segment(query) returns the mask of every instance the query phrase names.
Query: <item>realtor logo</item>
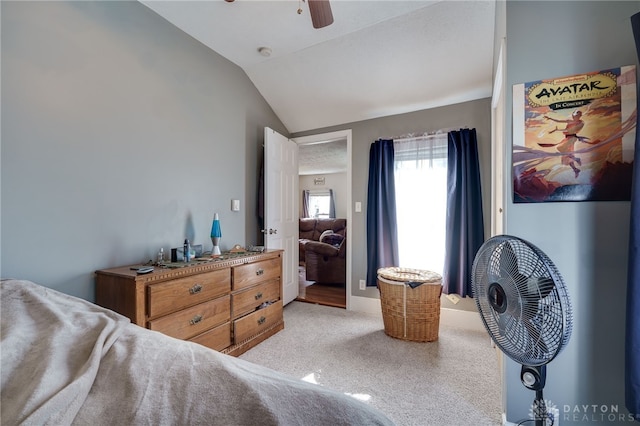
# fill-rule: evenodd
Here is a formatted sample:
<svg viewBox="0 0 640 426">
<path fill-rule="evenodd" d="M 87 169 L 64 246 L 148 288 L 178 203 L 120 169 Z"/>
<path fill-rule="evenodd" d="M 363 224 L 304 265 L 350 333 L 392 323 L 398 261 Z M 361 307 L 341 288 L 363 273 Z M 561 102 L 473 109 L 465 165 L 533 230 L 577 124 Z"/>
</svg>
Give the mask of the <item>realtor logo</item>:
<svg viewBox="0 0 640 426">
<path fill-rule="evenodd" d="M 533 420 L 543 420 L 545 426 L 559 426 L 559 411 L 556 405 L 552 401 L 548 400 L 535 400 L 531 406 L 529 412 L 529 418 Z"/>
<path fill-rule="evenodd" d="M 593 422 L 598 424 L 611 423 L 619 424 L 625 422 L 634 423 L 634 414 L 621 412 L 618 404 L 578 404 L 576 405 L 563 405 L 563 419 L 570 422 L 584 424 L 589 422 Z"/>
</svg>

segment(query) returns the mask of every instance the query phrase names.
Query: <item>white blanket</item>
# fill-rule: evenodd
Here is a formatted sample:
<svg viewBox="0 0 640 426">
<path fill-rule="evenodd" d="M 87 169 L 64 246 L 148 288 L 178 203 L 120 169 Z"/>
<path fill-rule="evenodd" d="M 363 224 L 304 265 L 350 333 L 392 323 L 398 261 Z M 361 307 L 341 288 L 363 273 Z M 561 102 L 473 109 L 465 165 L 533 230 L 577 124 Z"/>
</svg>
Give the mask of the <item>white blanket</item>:
<svg viewBox="0 0 640 426">
<path fill-rule="evenodd" d="M 29 424 L 135 425 L 139 424 L 168 425 L 206 424 L 215 425 L 391 425 L 391 421 L 371 407 L 348 396 L 280 374 L 274 371 L 209 349 L 200 345 L 179 340 L 131 324 L 128 318 L 88 302 L 27 281 L 3 280 L 1 284 L 1 367 L 1 421 L 2 425 Z"/>
</svg>

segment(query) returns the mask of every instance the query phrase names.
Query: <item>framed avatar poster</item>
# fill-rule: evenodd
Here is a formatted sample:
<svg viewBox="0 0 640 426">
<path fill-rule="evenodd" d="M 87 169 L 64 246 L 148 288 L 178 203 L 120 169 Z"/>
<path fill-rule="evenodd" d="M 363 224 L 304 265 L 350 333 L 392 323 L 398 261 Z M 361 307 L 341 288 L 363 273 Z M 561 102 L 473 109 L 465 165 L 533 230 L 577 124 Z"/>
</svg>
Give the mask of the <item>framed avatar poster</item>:
<svg viewBox="0 0 640 426">
<path fill-rule="evenodd" d="M 599 201 L 630 200 L 637 115 L 635 66 L 624 66 L 618 68 L 520 84 L 513 86 L 513 199 L 515 203 L 528 203 L 570 201 Z"/>
</svg>

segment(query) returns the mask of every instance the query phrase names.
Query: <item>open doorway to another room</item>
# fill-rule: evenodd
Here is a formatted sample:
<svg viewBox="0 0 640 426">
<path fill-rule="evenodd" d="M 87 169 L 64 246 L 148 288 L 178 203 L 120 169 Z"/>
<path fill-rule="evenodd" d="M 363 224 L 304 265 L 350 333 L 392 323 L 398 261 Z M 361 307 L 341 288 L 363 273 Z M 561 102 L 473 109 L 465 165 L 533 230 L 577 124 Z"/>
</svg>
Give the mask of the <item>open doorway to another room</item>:
<svg viewBox="0 0 640 426">
<path fill-rule="evenodd" d="M 348 190 L 348 161 L 347 138 L 340 138 L 308 143 L 299 143 L 299 180 L 300 202 L 299 210 L 300 230 L 299 295 L 296 300 L 343 308 L 347 308 L 347 240 L 349 195 Z"/>
</svg>

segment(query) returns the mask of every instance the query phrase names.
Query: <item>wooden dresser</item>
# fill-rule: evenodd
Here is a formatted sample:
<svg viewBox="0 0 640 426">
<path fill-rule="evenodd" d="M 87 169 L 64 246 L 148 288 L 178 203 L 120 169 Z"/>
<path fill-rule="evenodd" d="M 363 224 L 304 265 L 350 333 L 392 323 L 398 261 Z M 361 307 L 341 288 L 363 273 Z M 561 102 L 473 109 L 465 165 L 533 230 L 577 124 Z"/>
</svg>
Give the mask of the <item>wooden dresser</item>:
<svg viewBox="0 0 640 426">
<path fill-rule="evenodd" d="M 96 303 L 129 317 L 133 323 L 180 339 L 193 341 L 221 352 L 236 356 L 251 348 L 284 328 L 282 294 L 282 250 L 268 250 L 264 253 L 224 254 L 223 258 L 191 262 L 189 266 L 174 268 L 155 268 L 154 272 L 139 275 L 128 266 L 96 271 Z"/>
</svg>

